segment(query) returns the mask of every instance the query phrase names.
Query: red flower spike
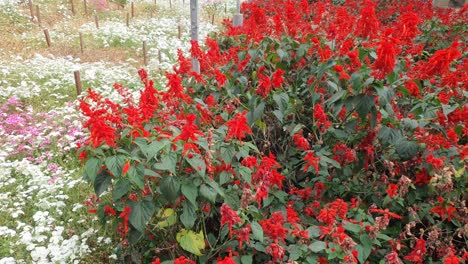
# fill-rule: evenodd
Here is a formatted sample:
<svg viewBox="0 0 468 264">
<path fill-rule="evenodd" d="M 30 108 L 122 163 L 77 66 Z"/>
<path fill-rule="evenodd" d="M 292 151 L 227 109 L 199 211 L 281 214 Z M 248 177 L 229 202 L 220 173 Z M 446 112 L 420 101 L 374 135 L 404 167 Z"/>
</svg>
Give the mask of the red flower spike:
<svg viewBox="0 0 468 264">
<path fill-rule="evenodd" d="M 229 121 L 226 122 L 226 126 L 228 127 L 227 135 L 225 140 L 227 141 L 232 138 L 236 138 L 240 141 L 241 141 L 247 136 L 245 135 L 249 135 L 253 134 L 251 129 L 247 123 L 247 119 L 245 116 L 247 113 L 247 111 L 243 111 L 242 113 L 237 113 L 234 117 L 234 118 Z"/>
</svg>

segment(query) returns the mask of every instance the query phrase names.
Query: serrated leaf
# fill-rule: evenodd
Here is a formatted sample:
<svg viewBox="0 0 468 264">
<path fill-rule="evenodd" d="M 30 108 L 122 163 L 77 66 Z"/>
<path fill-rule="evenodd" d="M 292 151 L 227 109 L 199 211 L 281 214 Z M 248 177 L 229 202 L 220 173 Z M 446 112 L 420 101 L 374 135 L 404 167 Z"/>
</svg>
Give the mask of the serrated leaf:
<svg viewBox="0 0 468 264">
<path fill-rule="evenodd" d="M 129 218 L 129 221 L 133 227 L 142 233 L 144 233 L 147 224 L 155 212 L 155 207 L 152 201 L 148 201 L 144 200 L 143 201 L 135 202 L 131 201 L 129 203 L 131 210 Z"/>
<path fill-rule="evenodd" d="M 403 135 L 400 130 L 394 129 L 395 128 L 390 128 L 386 126 L 382 126 L 382 127 L 378 134 L 378 137 L 381 142 L 387 144 L 394 144 L 403 137 Z"/>
<path fill-rule="evenodd" d="M 174 177 L 166 177 L 161 181 L 160 190 L 166 199 L 170 202 L 174 201 L 178 198 L 179 194 L 180 184 Z"/>
<path fill-rule="evenodd" d="M 231 146 L 221 148 L 221 157 L 224 161 L 227 164 L 231 163 L 232 160 L 235 154 L 235 150 L 233 146 L 234 145 L 229 145 Z"/>
<path fill-rule="evenodd" d="M 115 184 L 112 193 L 112 199 L 114 202 L 118 200 L 128 193 L 128 192 L 130 188 L 130 182 L 126 179 L 121 179 Z"/>
<path fill-rule="evenodd" d="M 198 155 L 193 155 L 192 158 L 186 157 L 185 158 L 186 160 L 192 167 L 200 176 L 204 177 L 206 173 L 206 166 L 205 162 L 201 157 L 201 155 L 196 154 Z"/>
<path fill-rule="evenodd" d="M 144 182 L 145 171 L 144 167 L 142 164 L 138 164 L 135 166 L 131 166 L 128 171 L 128 177 L 130 181 L 131 182 L 137 186 L 138 186 L 139 189 L 143 190 L 144 188 L 145 180 Z"/>
<path fill-rule="evenodd" d="M 107 170 L 102 170 L 96 177 L 94 184 L 94 189 L 97 196 L 100 196 L 103 192 L 107 190 L 109 186 L 112 182 L 112 178 L 110 174 L 109 174 Z"/>
<path fill-rule="evenodd" d="M 397 141 L 395 145 L 395 149 L 398 155 L 404 160 L 408 160 L 416 156 L 419 150 L 419 146 L 416 142 L 405 140 L 407 139 L 401 139 Z"/>
<path fill-rule="evenodd" d="M 349 222 L 347 222 L 344 227 L 345 229 L 354 233 L 358 233 L 362 231 L 362 227 L 360 225 L 351 223 Z"/>
<path fill-rule="evenodd" d="M 190 229 L 194 226 L 197 216 L 195 208 L 190 204 L 188 203 L 184 203 L 182 214 L 180 215 L 180 219 L 185 228 Z"/>
<path fill-rule="evenodd" d="M 253 237 L 257 240 L 261 242 L 263 242 L 264 238 L 264 233 L 262 228 L 258 222 L 254 221 L 252 221 L 251 224 L 251 228 Z"/>
<path fill-rule="evenodd" d="M 316 241 L 311 244 L 310 244 L 309 248 L 312 252 L 317 253 L 321 251 L 326 249 L 327 247 L 326 243 L 322 241 Z"/>
<path fill-rule="evenodd" d="M 251 255 L 243 255 L 240 260 L 241 260 L 241 264 L 252 264 L 253 262 L 253 256 Z"/>
<path fill-rule="evenodd" d="M 176 238 L 177 241 L 182 248 L 188 252 L 189 252 L 198 256 L 202 256 L 201 249 L 202 251 L 205 247 L 204 235 L 202 231 L 201 230 L 198 234 L 190 230 L 183 229 L 177 233 Z"/>
<path fill-rule="evenodd" d="M 96 178 L 97 174 L 98 174 L 99 170 L 103 164 L 103 161 L 100 159 L 93 157 L 88 160 L 87 161 L 85 167 L 86 174 L 89 180 L 93 182 Z"/>
<path fill-rule="evenodd" d="M 193 204 L 192 205 L 196 207 L 196 200 L 198 196 L 198 191 L 197 187 L 190 184 L 183 184 L 181 188 L 181 191 L 182 193 L 187 199 L 189 201 Z"/>
<path fill-rule="evenodd" d="M 212 203 L 214 204 L 216 200 L 217 194 L 216 190 L 213 188 L 204 184 L 200 186 L 200 192 L 201 196 L 202 196 L 208 200 Z"/>
<path fill-rule="evenodd" d="M 361 119 L 366 119 L 368 113 L 370 112 L 371 108 L 375 106 L 375 102 L 373 97 L 369 95 L 359 95 L 354 98 L 356 105 L 356 111 Z"/>
<path fill-rule="evenodd" d="M 105 163 L 106 166 L 112 174 L 116 177 L 121 177 L 122 175 L 122 171 L 125 161 L 125 156 L 121 155 L 116 155 L 106 158 Z"/>
<path fill-rule="evenodd" d="M 294 261 L 300 258 L 302 254 L 302 252 L 301 248 L 297 245 L 292 245 L 288 247 L 289 259 L 290 260 Z"/>
<path fill-rule="evenodd" d="M 156 217 L 161 220 L 156 225 L 157 227 L 162 228 L 168 227 L 174 225 L 177 221 L 177 215 L 173 209 L 171 208 L 165 208 L 167 209 L 162 209 L 157 213 Z"/>
<path fill-rule="evenodd" d="M 161 162 L 159 163 L 154 164 L 154 166 L 153 167 L 158 170 L 165 171 L 169 171 L 175 174 L 176 172 L 177 157 L 175 155 L 167 154 L 169 155 L 165 155 L 161 158 Z"/>
</svg>

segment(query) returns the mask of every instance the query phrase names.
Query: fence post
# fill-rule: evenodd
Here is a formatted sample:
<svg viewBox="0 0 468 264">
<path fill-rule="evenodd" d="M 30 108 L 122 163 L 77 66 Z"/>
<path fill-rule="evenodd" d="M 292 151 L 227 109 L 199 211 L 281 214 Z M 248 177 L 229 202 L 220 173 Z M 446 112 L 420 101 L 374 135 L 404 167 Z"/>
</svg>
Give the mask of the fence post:
<svg viewBox="0 0 468 264">
<path fill-rule="evenodd" d="M 73 17 L 75 14 L 75 10 L 74 1 L 72 0 L 70 0 L 71 4 L 71 10 Z"/>
<path fill-rule="evenodd" d="M 79 96 L 81 94 L 82 90 L 82 88 L 80 76 L 80 71 L 74 71 L 75 87 L 76 85 L 77 96 Z"/>
<path fill-rule="evenodd" d="M 99 23 L 98 16 L 99 15 L 95 14 L 95 24 L 97 29 L 99 29 Z"/>
<path fill-rule="evenodd" d="M 191 34 L 191 40 L 196 41 L 198 41 L 198 31 L 199 27 L 198 16 L 198 8 L 199 10 L 198 4 L 198 0 L 190 0 L 190 4 L 191 24 L 190 32 Z M 192 57 L 192 70 L 197 73 L 199 74 L 200 72 L 200 66 L 199 62 L 196 58 Z"/>
<path fill-rule="evenodd" d="M 143 58 L 144 64 L 146 67 L 147 63 L 147 41 L 143 41 Z"/>
<path fill-rule="evenodd" d="M 36 15 L 39 27 L 42 27 L 40 12 L 40 9 L 38 5 L 36 5 Z"/>
<path fill-rule="evenodd" d="M 44 29 L 44 31 L 43 29 L 47 45 L 50 49 L 51 46 L 51 42 L 49 34 L 48 29 Z"/>
<path fill-rule="evenodd" d="M 129 18 L 130 16 L 128 12 L 126 15 L 126 26 L 129 27 L 129 21 L 130 19 Z"/>
<path fill-rule="evenodd" d="M 29 6 L 31 18 L 31 23 L 34 19 L 34 15 L 33 6 L 32 0 L 29 0 L 28 6 Z"/>
<path fill-rule="evenodd" d="M 236 13 L 233 18 L 233 26 L 237 27 L 238 26 L 242 26 L 243 22 L 243 16 L 240 12 L 240 0 L 236 0 Z"/>
<path fill-rule="evenodd" d="M 83 0 L 84 7 L 85 15 L 88 15 L 87 5 L 87 1 L 85 0 Z"/>
<path fill-rule="evenodd" d="M 131 5 L 131 16 L 133 19 L 135 15 L 134 8 L 134 2 L 132 2 Z"/>
<path fill-rule="evenodd" d="M 81 54 L 82 52 L 83 54 L 84 50 L 83 39 L 82 34 L 83 33 L 79 32 L 80 47 Z"/>
</svg>

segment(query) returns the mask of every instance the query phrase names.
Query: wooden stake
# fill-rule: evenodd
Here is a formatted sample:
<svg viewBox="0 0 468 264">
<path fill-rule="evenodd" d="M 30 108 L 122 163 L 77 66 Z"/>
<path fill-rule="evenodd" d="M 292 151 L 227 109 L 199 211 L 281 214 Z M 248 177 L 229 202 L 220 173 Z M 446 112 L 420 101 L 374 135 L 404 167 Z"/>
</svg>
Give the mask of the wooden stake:
<svg viewBox="0 0 468 264">
<path fill-rule="evenodd" d="M 78 97 L 81 94 L 82 90 L 82 88 L 80 76 L 80 71 L 74 71 L 74 76 L 76 88 L 77 94 Z"/>
<path fill-rule="evenodd" d="M 129 16 L 130 16 L 128 12 L 126 15 L 126 26 L 129 27 Z"/>
<path fill-rule="evenodd" d="M 215 18 L 215 14 L 214 11 L 212 15 L 212 19 L 211 23 L 214 25 Z"/>
<path fill-rule="evenodd" d="M 47 45 L 50 49 L 51 46 L 51 43 L 49 34 L 48 29 L 44 29 L 44 32 L 46 40 Z"/>
<path fill-rule="evenodd" d="M 95 18 L 95 20 L 96 28 L 99 29 L 99 23 L 98 16 L 96 13 Z"/>
<path fill-rule="evenodd" d="M 144 64 L 146 67 L 147 63 L 147 42 L 145 41 L 143 41 L 143 54 Z"/>
<path fill-rule="evenodd" d="M 71 4 L 71 9 L 73 17 L 75 14 L 75 10 L 74 1 L 72 0 L 70 0 Z"/>
<path fill-rule="evenodd" d="M 132 2 L 131 5 L 131 16 L 133 19 L 135 15 L 134 8 L 134 2 Z"/>
<path fill-rule="evenodd" d="M 199 32 L 198 34 L 199 28 L 198 13 L 199 7 L 198 0 L 190 0 L 190 19 L 191 23 L 190 26 L 190 30 L 191 40 L 196 41 L 198 41 Z M 200 73 L 200 64 L 199 62 L 196 58 L 192 57 L 192 70 L 197 73 Z"/>
<path fill-rule="evenodd" d="M 34 19 L 34 15 L 33 6 L 32 0 L 29 0 L 29 3 L 28 3 L 30 11 L 31 19 L 31 23 Z"/>
<path fill-rule="evenodd" d="M 88 15 L 87 5 L 87 1 L 85 0 L 83 0 L 84 7 L 85 15 Z"/>
<path fill-rule="evenodd" d="M 80 50 L 82 54 L 84 52 L 84 48 L 83 41 L 82 33 L 80 31 L 79 35 L 80 45 Z"/>
<path fill-rule="evenodd" d="M 180 23 L 178 26 L 178 38 L 181 39 L 182 29 Z"/>
<path fill-rule="evenodd" d="M 162 60 L 161 50 L 158 50 L 158 60 L 160 64 Z"/>
<path fill-rule="evenodd" d="M 39 27 L 42 27 L 40 12 L 39 6 L 37 4 L 36 7 L 36 15 Z"/>
<path fill-rule="evenodd" d="M 172 8 L 172 0 L 169 0 L 170 6 L 171 10 Z"/>
</svg>

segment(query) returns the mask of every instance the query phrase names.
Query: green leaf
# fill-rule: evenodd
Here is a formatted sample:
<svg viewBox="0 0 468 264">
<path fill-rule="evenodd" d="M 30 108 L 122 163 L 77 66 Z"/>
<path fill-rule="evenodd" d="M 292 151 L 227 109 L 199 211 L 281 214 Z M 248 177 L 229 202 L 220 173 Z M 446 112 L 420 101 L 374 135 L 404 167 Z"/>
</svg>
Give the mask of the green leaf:
<svg viewBox="0 0 468 264">
<path fill-rule="evenodd" d="M 254 110 L 247 113 L 247 117 L 249 126 L 251 126 L 260 118 L 263 113 L 265 106 L 265 101 L 261 101 L 254 109 Z"/>
<path fill-rule="evenodd" d="M 251 255 L 243 255 L 240 260 L 241 260 L 241 264 L 252 264 L 253 262 L 253 256 Z"/>
<path fill-rule="evenodd" d="M 139 189 L 143 190 L 144 188 L 145 181 L 144 180 L 145 173 L 145 169 L 143 165 L 142 164 L 138 164 L 135 166 L 131 166 L 128 171 L 128 177 L 130 181 L 131 182 L 137 186 L 138 186 Z"/>
<path fill-rule="evenodd" d="M 395 149 L 398 155 L 404 160 L 408 160 L 416 156 L 419 151 L 419 146 L 416 142 L 407 140 L 405 139 L 401 139 L 397 141 L 395 145 Z"/>
<path fill-rule="evenodd" d="M 369 95 L 357 95 L 359 96 L 355 96 L 354 101 L 356 105 L 356 110 L 361 119 L 366 119 L 368 113 L 370 112 L 371 108 L 375 106 L 375 102 L 373 97 Z"/>
<path fill-rule="evenodd" d="M 293 260 L 293 261 L 297 260 L 301 257 L 302 253 L 302 252 L 301 248 L 297 245 L 292 245 L 288 247 L 289 259 L 289 260 Z"/>
<path fill-rule="evenodd" d="M 221 157 L 224 161 L 227 164 L 231 163 L 232 160 L 235 154 L 235 150 L 233 146 L 234 145 L 229 145 L 229 146 L 221 148 Z"/>
<path fill-rule="evenodd" d="M 185 157 L 186 160 L 192 167 L 200 176 L 204 177 L 206 173 L 206 166 L 205 162 L 201 157 L 201 155 L 197 154 L 198 155 L 193 155 L 192 158 Z"/>
<path fill-rule="evenodd" d="M 128 192 L 130 188 L 130 182 L 126 179 L 121 179 L 115 184 L 112 193 L 112 199 L 114 202 L 118 200 L 128 193 Z"/>
<path fill-rule="evenodd" d="M 262 228 L 258 222 L 254 221 L 252 221 L 251 224 L 252 234 L 255 239 L 261 242 L 263 242 L 264 238 L 264 233 Z"/>
<path fill-rule="evenodd" d="M 177 157 L 175 153 L 173 154 L 168 154 L 162 157 L 160 163 L 156 163 L 154 166 L 155 169 L 163 171 L 169 171 L 175 174 L 176 172 Z"/>
<path fill-rule="evenodd" d="M 200 186 L 200 192 L 201 196 L 202 196 L 208 200 L 212 203 L 214 204 L 216 200 L 217 194 L 216 190 L 213 188 L 204 184 Z"/>
<path fill-rule="evenodd" d="M 100 168 L 103 164 L 103 161 L 100 159 L 93 157 L 88 160 L 87 161 L 85 167 L 86 174 L 88 178 L 90 181 L 94 181 L 95 180 Z"/>
<path fill-rule="evenodd" d="M 345 229 L 354 233 L 358 233 L 362 231 L 362 227 L 360 225 L 351 223 L 349 222 L 347 222 L 344 227 Z"/>
<path fill-rule="evenodd" d="M 108 170 L 102 170 L 96 177 L 94 184 L 94 189 L 97 196 L 100 196 L 103 192 L 107 190 L 109 186 L 112 182 L 112 178 L 110 174 L 109 175 Z"/>
<path fill-rule="evenodd" d="M 201 249 L 202 251 L 205 247 L 204 235 L 202 231 L 201 230 L 198 234 L 190 230 L 182 229 L 177 233 L 176 238 L 177 241 L 182 248 L 188 252 L 189 252 L 198 256 L 202 256 Z"/>
<path fill-rule="evenodd" d="M 311 226 L 313 227 L 309 227 L 307 230 L 310 238 L 316 238 L 320 236 L 321 232 L 319 228 L 315 226 Z"/>
<path fill-rule="evenodd" d="M 122 176 L 122 171 L 125 161 L 125 156 L 121 155 L 115 155 L 107 158 L 106 157 L 105 164 L 106 166 L 113 175 L 118 178 Z"/>
<path fill-rule="evenodd" d="M 279 111 L 283 113 L 286 112 L 286 111 L 288 107 L 289 97 L 287 93 L 277 93 L 273 95 L 273 99 L 276 103 L 278 105 Z"/>
<path fill-rule="evenodd" d="M 197 216 L 195 208 L 190 204 L 188 203 L 184 203 L 182 214 L 180 215 L 180 219 L 185 228 L 190 229 L 194 226 Z"/>
<path fill-rule="evenodd" d="M 171 208 L 165 208 L 167 209 L 162 209 L 157 213 L 156 217 L 161 220 L 156 225 L 157 227 L 162 228 L 168 227 L 173 225 L 176 223 L 177 219 L 177 215 L 173 209 Z"/>
<path fill-rule="evenodd" d="M 327 247 L 326 243 L 322 241 L 316 241 L 311 244 L 310 244 L 309 248 L 312 252 L 317 253 L 321 251 L 326 249 Z"/>
<path fill-rule="evenodd" d="M 358 255 L 358 259 L 360 263 L 365 263 L 365 262 L 369 256 L 372 250 L 372 242 L 369 237 L 368 235 L 361 235 L 360 238 L 362 244 L 363 245 L 359 244 L 355 247 L 359 254 Z"/>
<path fill-rule="evenodd" d="M 379 132 L 378 137 L 381 142 L 385 144 L 394 144 L 403 137 L 403 135 L 400 130 L 392 128 L 390 128 L 386 126 L 382 126 L 381 130 Z"/>
<path fill-rule="evenodd" d="M 155 207 L 152 201 L 148 201 L 144 200 L 143 201 L 135 202 L 133 201 L 129 202 L 129 203 L 131 210 L 129 218 L 129 221 L 133 227 L 142 233 L 144 233 L 147 224 L 155 212 Z"/>
<path fill-rule="evenodd" d="M 192 205 L 196 207 L 196 200 L 198 196 L 198 191 L 197 187 L 191 184 L 184 184 L 183 186 L 182 184 L 181 191 L 182 193 L 187 199 L 189 201 L 193 204 Z"/>
<path fill-rule="evenodd" d="M 178 197 L 179 195 L 180 183 L 173 177 L 166 177 L 161 181 L 160 190 L 161 192 L 168 201 L 171 202 L 175 201 Z"/>
</svg>

